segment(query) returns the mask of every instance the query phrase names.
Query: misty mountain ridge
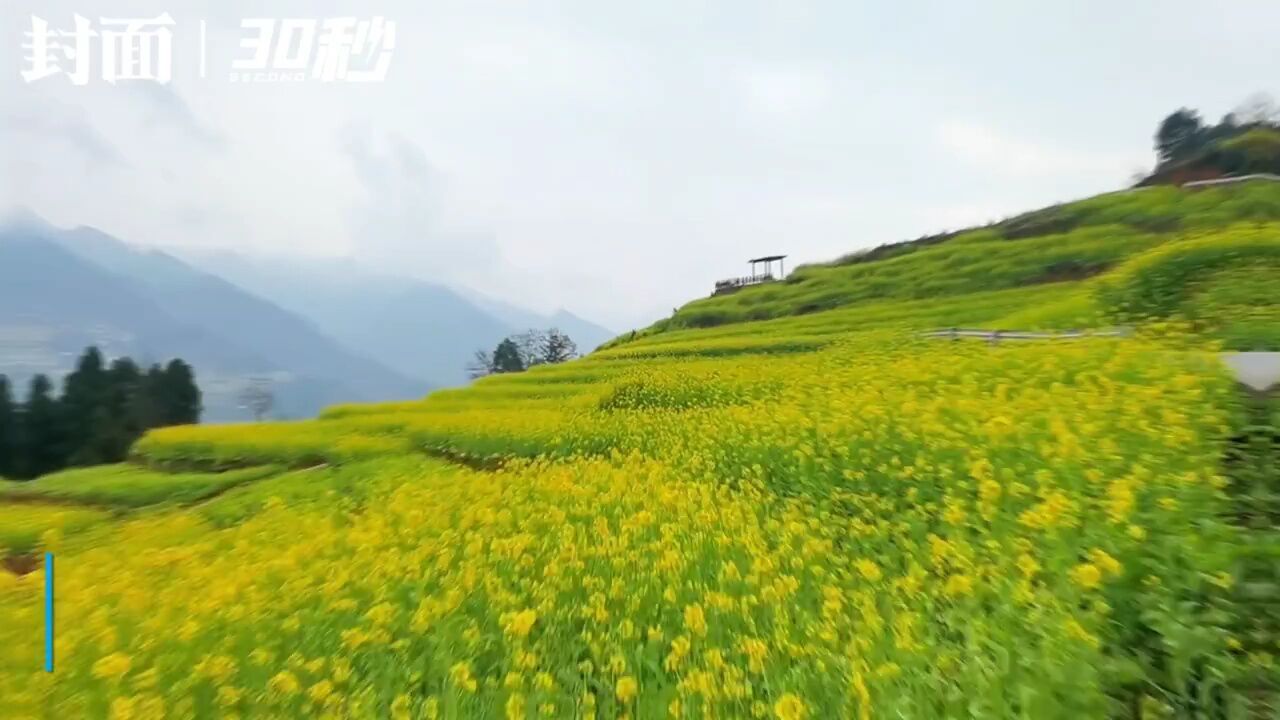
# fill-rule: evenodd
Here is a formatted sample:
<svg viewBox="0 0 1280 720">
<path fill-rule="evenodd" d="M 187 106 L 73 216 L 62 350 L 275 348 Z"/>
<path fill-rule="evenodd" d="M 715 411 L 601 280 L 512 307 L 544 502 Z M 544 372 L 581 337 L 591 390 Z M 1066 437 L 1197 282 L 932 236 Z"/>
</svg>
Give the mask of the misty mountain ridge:
<svg viewBox="0 0 1280 720">
<path fill-rule="evenodd" d="M 12 212 L 0 226 L 0 371 L 22 382 L 38 371 L 57 377 L 69 370 L 73 356 L 87 344 L 99 345 L 108 356 L 130 355 L 147 363 L 179 356 L 194 366 L 205 398 L 207 420 L 245 419 L 236 396 L 239 388 L 255 377 L 272 378 L 277 416 L 307 416 L 334 402 L 384 400 L 417 397 L 428 392 L 431 384 L 402 375 L 327 336 L 306 319 L 215 276 L 196 269 L 164 251 L 135 247 L 93 228 L 58 229 L 29 211 Z"/>
<path fill-rule="evenodd" d="M 514 328 L 558 328 L 576 342 L 580 353 L 586 354 L 618 334 L 613 331 L 580 316 L 564 308 L 560 308 L 548 315 L 540 314 L 502 300 L 496 299 L 469 288 L 459 288 L 459 293 L 484 310 Z"/>
<path fill-rule="evenodd" d="M 581 353 L 588 352 L 615 335 L 612 331 L 563 309 L 547 316 L 470 290 L 364 268 L 350 259 L 278 259 L 220 250 L 211 252 L 174 250 L 189 262 L 309 319 L 330 336 L 375 358 L 403 374 L 439 385 L 460 385 L 468 381 L 465 368 L 477 349 L 491 351 L 504 337 L 530 329 L 557 327 L 575 341 Z"/>
</svg>

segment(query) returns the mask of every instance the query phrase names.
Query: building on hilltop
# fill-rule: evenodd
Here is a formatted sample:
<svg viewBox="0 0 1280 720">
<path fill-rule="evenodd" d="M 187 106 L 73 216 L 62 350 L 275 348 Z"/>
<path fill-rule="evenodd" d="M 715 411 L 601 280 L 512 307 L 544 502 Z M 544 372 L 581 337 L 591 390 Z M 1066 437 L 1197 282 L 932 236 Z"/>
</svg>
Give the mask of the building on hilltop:
<svg viewBox="0 0 1280 720">
<path fill-rule="evenodd" d="M 712 294 L 713 296 L 733 292 L 744 287 L 775 281 L 785 277 L 784 255 L 771 255 L 748 260 L 751 271 L 750 275 L 718 281 Z M 775 278 L 773 272 L 773 265 L 776 261 L 778 265 L 778 274 Z"/>
</svg>

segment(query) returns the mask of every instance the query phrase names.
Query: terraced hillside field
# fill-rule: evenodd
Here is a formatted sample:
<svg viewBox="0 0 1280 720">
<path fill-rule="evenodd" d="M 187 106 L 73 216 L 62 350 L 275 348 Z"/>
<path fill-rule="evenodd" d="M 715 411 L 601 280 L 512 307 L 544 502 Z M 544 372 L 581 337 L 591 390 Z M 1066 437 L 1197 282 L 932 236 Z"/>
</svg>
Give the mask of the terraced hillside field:
<svg viewBox="0 0 1280 720">
<path fill-rule="evenodd" d="M 1262 184 L 1173 199 L 1185 214 L 1147 226 L 1098 200 L 1055 210 L 1046 235 L 999 228 L 843 265 L 797 272 L 801 279 L 691 304 L 667 321 L 574 362 L 489 378 L 415 402 L 332 407 L 315 421 L 159 429 L 141 439 L 128 467 L 82 471 L 91 481 L 51 477 L 0 491 L 0 511 L 26 523 L 10 558 L 58 554 L 58 671 L 42 672 L 42 570 L 0 574 L 0 695 L 13 717 L 618 717 L 937 718 L 1245 717 L 1263 712 L 1275 685 L 1274 522 L 1274 462 L 1267 457 L 1272 408 L 1241 393 L 1217 353 L 1223 347 L 1270 347 L 1273 326 L 1280 190 Z M 996 344 L 924 338 L 920 331 L 942 327 L 1103 327 L 1132 326 L 1127 337 Z M 1049 260 L 1097 267 L 1073 279 L 1043 274 Z M 937 267 L 936 283 L 900 266 Z"/>
</svg>

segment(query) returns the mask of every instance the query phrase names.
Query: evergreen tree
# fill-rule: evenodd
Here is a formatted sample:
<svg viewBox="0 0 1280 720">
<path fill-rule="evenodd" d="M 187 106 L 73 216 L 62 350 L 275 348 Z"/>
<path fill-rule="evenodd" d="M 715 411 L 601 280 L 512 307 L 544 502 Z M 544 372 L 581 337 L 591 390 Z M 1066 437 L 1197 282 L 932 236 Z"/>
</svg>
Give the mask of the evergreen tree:
<svg viewBox="0 0 1280 720">
<path fill-rule="evenodd" d="M 18 476 L 18 446 L 19 416 L 13 400 L 9 379 L 4 375 L 0 375 L 0 478 L 14 478 Z"/>
<path fill-rule="evenodd" d="M 119 358 L 104 368 L 102 354 L 91 346 L 78 360 L 75 370 L 64 378 L 62 398 L 54 398 L 52 382 L 44 374 L 33 377 L 25 405 L 15 405 L 8 381 L 0 375 L 0 475 L 17 478 L 30 478 L 56 471 L 70 465 L 86 465 L 120 462 L 126 457 L 130 447 L 148 428 L 199 422 L 201 395 L 190 366 L 177 358 L 164 366 L 154 365 L 144 373 L 130 358 Z"/>
<path fill-rule="evenodd" d="M 520 348 L 513 339 L 507 338 L 500 342 L 494 351 L 492 361 L 493 371 L 498 373 L 519 372 L 525 370 L 525 364 L 521 356 Z"/>
<path fill-rule="evenodd" d="M 36 477 L 65 467 L 67 458 L 66 451 L 68 445 L 65 434 L 65 427 L 60 410 L 60 404 L 52 395 L 53 386 L 47 376 L 39 374 L 32 379 L 27 399 L 22 411 L 21 454 L 22 463 L 19 475 L 23 477 Z"/>
<path fill-rule="evenodd" d="M 194 373 L 190 365 L 179 359 L 170 360 L 164 370 L 163 391 L 163 424 L 168 425 L 191 424 L 198 423 L 201 410 L 201 393 L 195 381 Z"/>
<path fill-rule="evenodd" d="M 137 418 L 139 424 L 144 430 L 164 425 L 165 409 L 165 373 L 163 367 L 158 364 L 153 364 L 139 379 L 139 385 L 132 402 L 133 412 Z"/>
<path fill-rule="evenodd" d="M 1155 143 L 1158 157 L 1161 164 L 1186 157 L 1190 152 L 1202 146 L 1205 135 L 1205 129 L 1198 113 L 1186 108 L 1181 108 L 1164 119 L 1158 129 Z"/>
<path fill-rule="evenodd" d="M 106 461 L 99 452 L 93 436 L 99 421 L 100 410 L 105 402 L 109 383 L 100 351 L 91 345 L 79 359 L 75 370 L 64 378 L 63 393 L 60 404 L 64 423 L 63 440 L 66 444 L 63 450 L 70 464 L 77 465 L 99 464 Z"/>
<path fill-rule="evenodd" d="M 93 435 L 96 452 L 105 458 L 104 462 L 119 462 L 125 459 L 129 448 L 145 429 L 139 406 L 139 399 L 142 394 L 142 376 L 137 365 L 127 357 L 114 360 L 107 372 L 107 389 L 103 404 L 94 417 Z"/>
</svg>

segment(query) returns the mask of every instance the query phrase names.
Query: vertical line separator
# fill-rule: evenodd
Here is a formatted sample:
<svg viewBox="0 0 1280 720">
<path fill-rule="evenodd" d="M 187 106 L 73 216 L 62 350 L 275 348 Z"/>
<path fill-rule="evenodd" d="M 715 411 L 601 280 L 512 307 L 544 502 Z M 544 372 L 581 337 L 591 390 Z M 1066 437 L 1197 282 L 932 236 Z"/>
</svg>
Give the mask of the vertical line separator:
<svg viewBox="0 0 1280 720">
<path fill-rule="evenodd" d="M 54 607 L 54 553 L 46 553 L 45 558 L 45 667 L 46 673 L 52 673 L 54 669 L 54 624 L 55 620 Z"/>
</svg>

